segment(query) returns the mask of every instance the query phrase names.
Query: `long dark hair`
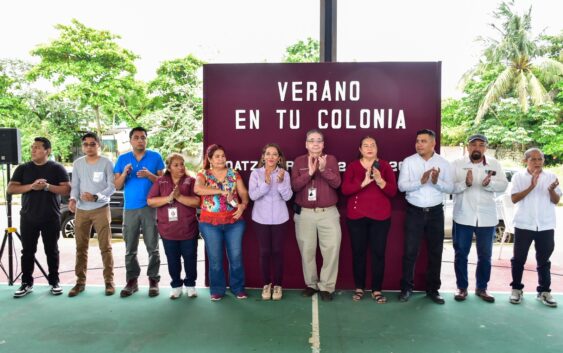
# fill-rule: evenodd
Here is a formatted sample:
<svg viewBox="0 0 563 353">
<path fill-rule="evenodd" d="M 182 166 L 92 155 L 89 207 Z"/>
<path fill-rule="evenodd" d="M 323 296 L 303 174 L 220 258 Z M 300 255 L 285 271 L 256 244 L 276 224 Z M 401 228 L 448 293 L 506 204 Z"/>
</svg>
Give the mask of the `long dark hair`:
<svg viewBox="0 0 563 353">
<path fill-rule="evenodd" d="M 225 150 L 223 146 L 217 144 L 213 144 L 209 146 L 208 147 L 205 154 L 203 162 L 203 169 L 207 170 L 210 169 L 211 165 L 209 160 L 211 159 L 214 153 L 218 150 L 225 152 Z"/>
<path fill-rule="evenodd" d="M 264 158 L 266 150 L 271 147 L 276 148 L 277 151 L 279 156 L 278 166 L 283 169 L 286 170 L 286 159 L 281 149 L 278 144 L 274 143 L 268 143 L 263 147 L 262 151 L 257 167 L 259 168 L 264 166 Z"/>
</svg>

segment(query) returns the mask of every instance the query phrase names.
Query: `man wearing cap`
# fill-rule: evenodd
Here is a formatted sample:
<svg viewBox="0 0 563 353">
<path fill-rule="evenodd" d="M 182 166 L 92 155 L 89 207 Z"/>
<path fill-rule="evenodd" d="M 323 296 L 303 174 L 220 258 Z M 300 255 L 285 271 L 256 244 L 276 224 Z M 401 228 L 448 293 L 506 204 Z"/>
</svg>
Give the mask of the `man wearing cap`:
<svg viewBox="0 0 563 353">
<path fill-rule="evenodd" d="M 454 176 L 454 193 L 453 230 L 452 235 L 455 254 L 454 268 L 455 267 L 457 290 L 454 295 L 455 301 L 463 301 L 467 298 L 468 278 L 468 257 L 471 247 L 473 237 L 475 233 L 478 259 L 476 273 L 476 285 L 475 294 L 485 301 L 492 303 L 496 299 L 486 290 L 490 278 L 492 250 L 498 218 L 496 210 L 495 192 L 502 192 L 506 190 L 508 182 L 504 172 L 498 161 L 493 158 L 485 156 L 488 140 L 484 135 L 476 134 L 469 137 L 467 141 L 467 155 L 453 162 Z"/>
<path fill-rule="evenodd" d="M 434 151 L 436 143 L 434 130 L 424 129 L 416 132 L 415 154 L 406 158 L 403 162 L 398 181 L 399 190 L 406 193 L 407 208 L 406 212 L 404 250 L 402 265 L 401 292 L 398 299 L 402 302 L 408 301 L 414 288 L 414 271 L 416 261 L 422 241 L 426 239 L 428 252 L 428 264 L 426 276 L 426 290 L 428 298 L 438 304 L 445 304 L 444 298 L 438 292 L 441 285 L 440 277 L 443 247 L 444 229 L 443 193 L 451 194 L 453 187 L 453 180 L 451 166 L 446 160 Z"/>
</svg>

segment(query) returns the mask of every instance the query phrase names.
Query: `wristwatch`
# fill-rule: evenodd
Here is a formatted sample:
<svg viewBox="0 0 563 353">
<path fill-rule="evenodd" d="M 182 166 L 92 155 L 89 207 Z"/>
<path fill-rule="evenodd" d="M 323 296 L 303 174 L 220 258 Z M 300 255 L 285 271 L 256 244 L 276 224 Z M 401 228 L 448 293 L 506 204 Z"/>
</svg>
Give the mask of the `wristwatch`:
<svg viewBox="0 0 563 353">
<path fill-rule="evenodd" d="M 94 202 L 97 202 L 98 200 L 98 196 L 97 195 L 93 195 Z"/>
<path fill-rule="evenodd" d="M 50 186 L 51 185 L 47 183 L 44 189 L 44 191 L 49 191 Z"/>
</svg>

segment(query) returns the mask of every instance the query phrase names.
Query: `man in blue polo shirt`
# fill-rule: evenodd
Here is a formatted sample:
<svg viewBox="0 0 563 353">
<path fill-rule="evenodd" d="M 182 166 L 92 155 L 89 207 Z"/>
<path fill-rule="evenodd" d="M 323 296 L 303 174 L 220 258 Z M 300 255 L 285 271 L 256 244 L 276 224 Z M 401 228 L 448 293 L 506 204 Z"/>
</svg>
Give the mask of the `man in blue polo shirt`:
<svg viewBox="0 0 563 353">
<path fill-rule="evenodd" d="M 144 242 L 149 256 L 149 262 L 147 272 L 149 279 L 149 296 L 153 297 L 159 295 L 158 283 L 160 279 L 159 273 L 160 261 L 155 209 L 147 206 L 147 195 L 154 181 L 163 174 L 165 167 L 161 155 L 154 151 L 146 149 L 147 141 L 147 130 L 141 127 L 134 127 L 129 134 L 132 151 L 121 155 L 118 159 L 114 168 L 115 178 L 115 185 L 117 189 L 124 188 L 124 197 L 125 201 L 123 221 L 123 235 L 126 245 L 126 254 L 125 259 L 127 284 L 120 293 L 121 297 L 127 297 L 138 291 L 138 278 L 140 274 L 140 268 L 137 258 L 137 252 L 141 230 L 142 228 Z"/>
</svg>

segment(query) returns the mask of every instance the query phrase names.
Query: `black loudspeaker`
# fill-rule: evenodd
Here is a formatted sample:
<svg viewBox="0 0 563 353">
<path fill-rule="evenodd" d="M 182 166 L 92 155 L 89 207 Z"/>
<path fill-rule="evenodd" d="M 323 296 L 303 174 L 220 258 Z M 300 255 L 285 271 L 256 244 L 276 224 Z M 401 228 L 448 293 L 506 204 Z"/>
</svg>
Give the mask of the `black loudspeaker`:
<svg viewBox="0 0 563 353">
<path fill-rule="evenodd" d="M 19 130 L 16 128 L 0 128 L 0 164 L 6 164 L 17 165 L 21 163 L 21 143 Z"/>
</svg>

